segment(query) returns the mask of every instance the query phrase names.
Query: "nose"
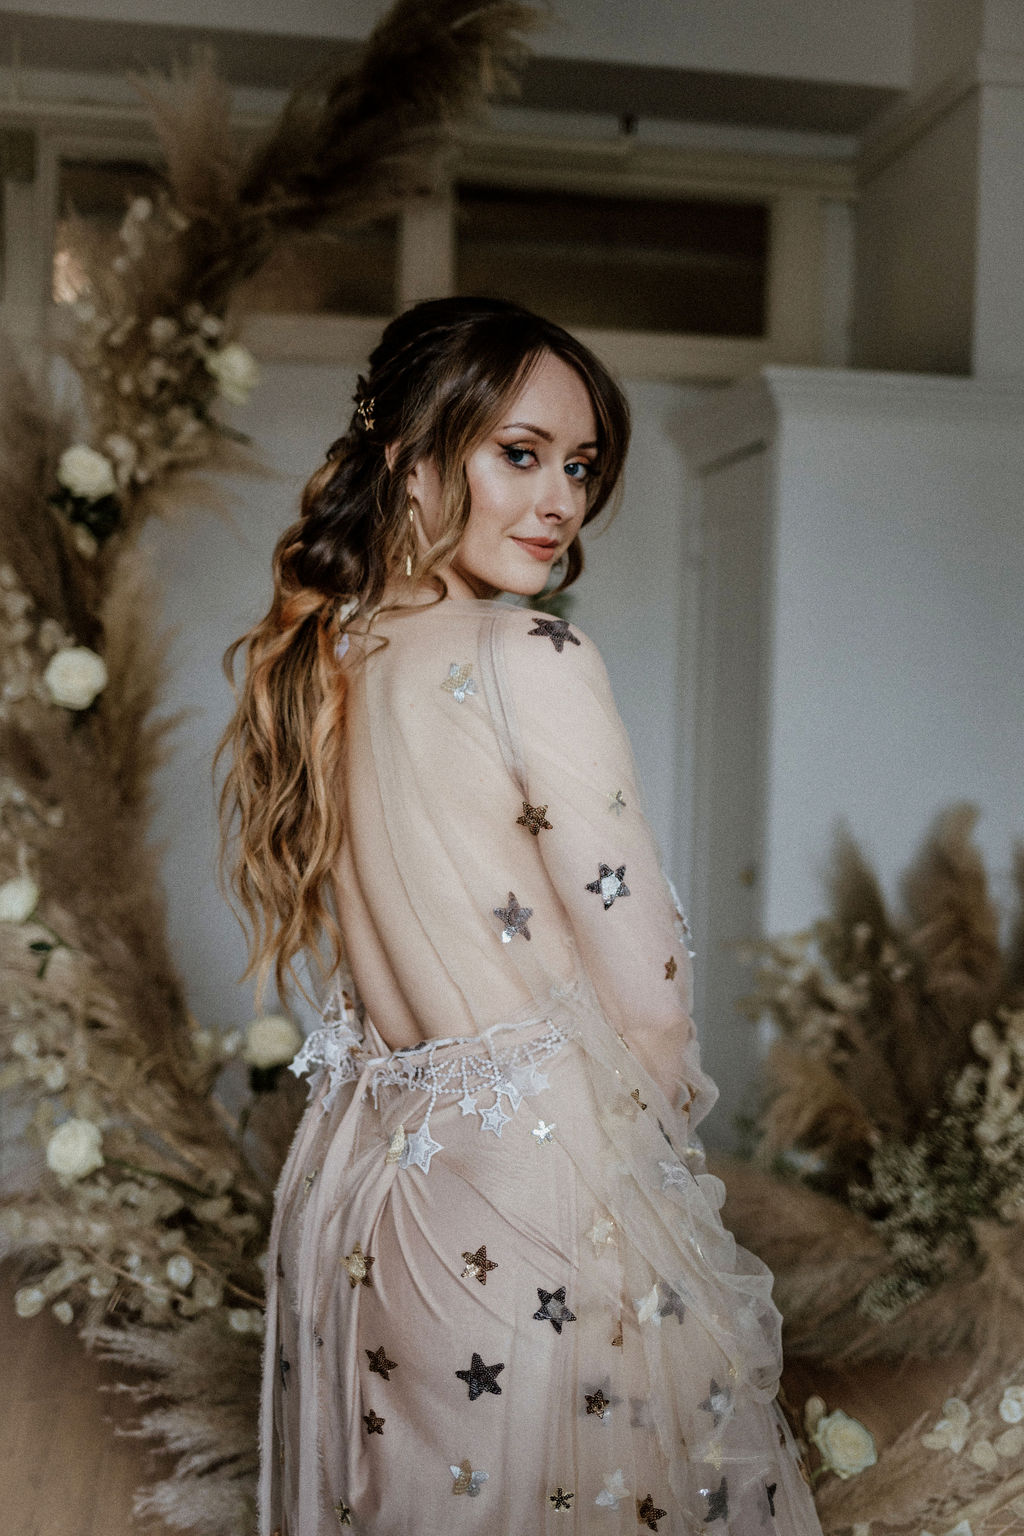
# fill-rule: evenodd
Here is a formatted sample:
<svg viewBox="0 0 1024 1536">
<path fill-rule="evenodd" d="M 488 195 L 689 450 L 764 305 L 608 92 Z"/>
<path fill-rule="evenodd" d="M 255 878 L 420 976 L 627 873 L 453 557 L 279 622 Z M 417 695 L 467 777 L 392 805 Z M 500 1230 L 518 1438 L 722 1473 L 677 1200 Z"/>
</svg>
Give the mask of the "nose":
<svg viewBox="0 0 1024 1536">
<path fill-rule="evenodd" d="M 569 479 L 560 464 L 544 471 L 537 488 L 538 493 L 535 508 L 537 515 L 544 523 L 555 526 L 570 518 L 575 510 L 572 495 L 572 487 Z"/>
</svg>

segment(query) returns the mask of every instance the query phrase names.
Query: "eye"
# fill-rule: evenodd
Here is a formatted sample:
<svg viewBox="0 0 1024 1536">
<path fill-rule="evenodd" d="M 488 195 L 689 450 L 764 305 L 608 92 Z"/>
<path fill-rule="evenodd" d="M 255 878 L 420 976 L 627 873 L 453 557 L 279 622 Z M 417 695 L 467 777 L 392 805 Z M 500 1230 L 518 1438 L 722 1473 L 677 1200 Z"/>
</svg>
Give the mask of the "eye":
<svg viewBox="0 0 1024 1536">
<path fill-rule="evenodd" d="M 536 458 L 532 450 L 518 446 L 511 445 L 503 447 L 502 452 L 507 459 L 515 468 L 528 468 L 528 460 Z"/>
<path fill-rule="evenodd" d="M 568 476 L 579 483 L 585 483 L 594 477 L 596 470 L 596 465 L 590 461 L 573 461 L 565 466 L 565 471 Z"/>
</svg>

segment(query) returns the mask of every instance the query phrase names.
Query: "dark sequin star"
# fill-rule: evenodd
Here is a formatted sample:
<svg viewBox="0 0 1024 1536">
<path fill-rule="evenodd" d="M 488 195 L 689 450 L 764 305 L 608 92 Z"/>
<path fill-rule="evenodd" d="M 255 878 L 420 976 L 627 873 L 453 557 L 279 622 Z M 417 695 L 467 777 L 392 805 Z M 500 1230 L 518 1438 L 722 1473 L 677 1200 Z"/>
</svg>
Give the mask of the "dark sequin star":
<svg viewBox="0 0 1024 1536">
<path fill-rule="evenodd" d="M 474 1401 L 484 1392 L 500 1395 L 502 1390 L 495 1378 L 504 1368 L 504 1363 L 498 1363 L 490 1366 L 486 1365 L 478 1353 L 472 1352 L 471 1367 L 467 1370 L 456 1370 L 455 1375 L 467 1383 L 469 1400 Z"/>
<path fill-rule="evenodd" d="M 581 642 L 579 638 L 571 632 L 568 622 L 561 618 L 552 619 L 538 618 L 536 622 L 536 627 L 527 633 L 531 636 L 537 636 L 549 638 L 552 642 L 557 652 L 561 654 L 566 641 L 580 647 Z"/>
<path fill-rule="evenodd" d="M 563 1323 L 576 1321 L 575 1315 L 570 1311 L 565 1302 L 566 1289 L 563 1285 L 551 1294 L 538 1286 L 537 1293 L 542 1305 L 533 1315 L 534 1319 L 550 1321 L 557 1334 L 561 1333 Z"/>
<path fill-rule="evenodd" d="M 549 1495 L 549 1500 L 553 1505 L 555 1509 L 570 1509 L 572 1501 L 575 1496 L 574 1492 L 564 1490 L 559 1486 L 554 1493 Z"/>
<path fill-rule="evenodd" d="M 732 1404 L 731 1392 L 728 1387 L 720 1387 L 713 1377 L 710 1383 L 709 1396 L 699 1404 L 700 1408 L 712 1415 L 713 1419 L 713 1426 L 717 1429 L 721 1422 L 731 1414 Z"/>
<path fill-rule="evenodd" d="M 653 1531 L 658 1531 L 658 1520 L 666 1515 L 666 1511 L 655 1506 L 652 1496 L 648 1494 L 641 1500 L 637 1500 L 637 1522 Z"/>
<path fill-rule="evenodd" d="M 611 1407 L 611 1400 L 606 1397 L 602 1389 L 598 1388 L 594 1394 L 585 1394 L 586 1410 L 587 1415 L 595 1415 L 602 1420 Z"/>
<path fill-rule="evenodd" d="M 278 1360 L 283 1390 L 287 1390 L 287 1376 L 291 1368 L 290 1362 L 284 1357 L 283 1342 L 279 1344 L 279 1353 Z"/>
<path fill-rule="evenodd" d="M 599 863 L 599 877 L 594 881 L 586 884 L 587 891 L 597 894 L 601 897 L 605 910 L 609 909 L 617 898 L 629 896 L 631 893 L 624 881 L 626 866 L 622 865 L 613 871 L 611 867 L 604 863 Z"/>
<path fill-rule="evenodd" d="M 702 1523 L 709 1524 L 721 1519 L 722 1520 L 728 1519 L 728 1497 L 727 1480 L 724 1475 L 717 1490 L 706 1489 L 702 1491 L 708 1500 L 708 1510 Z"/>
<path fill-rule="evenodd" d="M 368 1413 L 362 1416 L 366 1427 L 366 1431 L 368 1435 L 376 1433 L 383 1436 L 383 1426 L 386 1421 L 384 1417 L 379 1416 L 371 1409 Z"/>
<path fill-rule="evenodd" d="M 369 1359 L 369 1370 L 380 1374 L 386 1381 L 390 1381 L 390 1370 L 397 1368 L 397 1362 L 388 1359 L 384 1347 L 382 1346 L 375 1351 L 364 1349 Z"/>
<path fill-rule="evenodd" d="M 352 1252 L 343 1259 L 343 1265 L 349 1275 L 350 1285 L 353 1289 L 360 1284 L 372 1288 L 372 1282 L 370 1271 L 375 1261 L 375 1257 L 363 1252 L 361 1244 L 357 1242 L 354 1246 Z"/>
<path fill-rule="evenodd" d="M 520 905 L 514 893 L 510 891 L 508 895 L 508 906 L 503 909 L 493 909 L 493 912 L 505 925 L 500 936 L 503 943 L 509 943 L 517 934 L 521 934 L 526 940 L 530 940 L 531 936 L 527 924 L 534 910 Z"/>
<path fill-rule="evenodd" d="M 525 826 L 535 838 L 541 830 L 552 829 L 552 824 L 546 820 L 547 805 L 535 807 L 523 800 L 523 814 L 517 818 L 516 824 Z"/>
<path fill-rule="evenodd" d="M 353 1523 L 351 1509 L 343 1500 L 339 1500 L 334 1507 L 334 1512 L 338 1520 L 339 1525 L 351 1527 Z"/>
<path fill-rule="evenodd" d="M 674 980 L 678 970 L 678 966 L 674 956 L 670 956 L 669 960 L 665 962 L 665 979 Z"/>
<path fill-rule="evenodd" d="M 476 1252 L 463 1251 L 462 1255 L 465 1265 L 460 1278 L 476 1278 L 481 1285 L 486 1285 L 487 1274 L 498 1267 L 497 1262 L 487 1259 L 486 1245 L 481 1245 Z"/>
<path fill-rule="evenodd" d="M 685 1320 L 686 1312 L 685 1305 L 677 1292 L 665 1283 L 659 1282 L 659 1293 L 662 1299 L 658 1309 L 657 1315 L 662 1318 L 675 1316 L 680 1325 Z"/>
<path fill-rule="evenodd" d="M 775 1505 L 774 1498 L 777 1487 L 777 1483 L 765 1484 L 765 1490 L 768 1504 L 769 1514 L 773 1519 L 775 1516 Z"/>
</svg>

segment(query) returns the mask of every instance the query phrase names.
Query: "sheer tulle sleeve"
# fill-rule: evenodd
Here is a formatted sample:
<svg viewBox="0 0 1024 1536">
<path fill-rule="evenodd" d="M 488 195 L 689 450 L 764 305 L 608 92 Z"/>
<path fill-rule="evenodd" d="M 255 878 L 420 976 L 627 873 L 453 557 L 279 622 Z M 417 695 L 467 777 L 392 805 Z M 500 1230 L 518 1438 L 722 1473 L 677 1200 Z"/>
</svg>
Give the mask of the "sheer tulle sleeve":
<svg viewBox="0 0 1024 1536">
<path fill-rule="evenodd" d="M 659 852 L 643 810 L 632 752 L 597 647 L 574 626 L 531 613 L 518 615 L 503 627 L 503 659 L 526 805 L 524 811 L 548 875 L 570 923 L 582 964 L 608 1021 L 675 1105 L 691 1109 L 691 1120 L 701 1119 L 714 1101 L 716 1091 L 700 1071 L 692 1017 L 692 976 L 688 928 L 663 871 Z"/>
</svg>

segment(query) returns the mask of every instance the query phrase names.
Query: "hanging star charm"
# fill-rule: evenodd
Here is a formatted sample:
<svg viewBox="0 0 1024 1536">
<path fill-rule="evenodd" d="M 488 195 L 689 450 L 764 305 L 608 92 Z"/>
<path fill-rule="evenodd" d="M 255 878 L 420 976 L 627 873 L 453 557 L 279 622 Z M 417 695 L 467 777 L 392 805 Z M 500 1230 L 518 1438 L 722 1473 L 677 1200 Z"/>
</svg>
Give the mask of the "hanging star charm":
<svg viewBox="0 0 1024 1536">
<path fill-rule="evenodd" d="M 426 1121 L 416 1132 L 406 1138 L 400 1161 L 400 1167 L 405 1168 L 415 1165 L 425 1173 L 429 1173 L 431 1159 L 435 1154 L 443 1149 L 442 1145 L 432 1139 Z"/>
<path fill-rule="evenodd" d="M 552 824 L 546 820 L 547 806 L 531 806 L 525 799 L 522 803 L 524 813 L 517 818 L 516 824 L 524 826 L 534 837 L 538 836 L 540 831 L 552 829 Z"/>
<path fill-rule="evenodd" d="M 550 1293 L 538 1286 L 537 1293 L 542 1305 L 533 1315 L 534 1320 L 550 1321 L 556 1333 L 561 1334 L 563 1323 L 576 1321 L 576 1316 L 570 1311 L 565 1302 L 566 1287 L 562 1286 Z"/>
<path fill-rule="evenodd" d="M 351 1253 L 343 1258 L 343 1264 L 349 1276 L 351 1289 L 361 1284 L 368 1287 L 372 1286 L 370 1270 L 375 1261 L 373 1256 L 364 1254 L 360 1244 L 356 1242 Z"/>
<path fill-rule="evenodd" d="M 531 1134 L 539 1144 L 545 1143 L 548 1144 L 552 1143 L 552 1133 L 555 1127 L 555 1123 L 548 1124 L 541 1118 L 536 1127 L 532 1129 Z"/>
<path fill-rule="evenodd" d="M 467 1495 L 471 1497 L 479 1496 L 483 1482 L 488 1480 L 489 1474 L 485 1471 L 473 1469 L 468 1459 L 463 1459 L 459 1465 L 450 1464 L 450 1471 L 454 1480 L 452 1490 L 452 1495 Z"/>
<path fill-rule="evenodd" d="M 464 702 L 467 696 L 474 696 L 477 692 L 476 683 L 472 676 L 472 663 L 461 664 L 453 661 L 450 665 L 448 677 L 442 682 L 441 687 L 452 695 L 456 701 L 460 703 Z"/>
<path fill-rule="evenodd" d="M 602 1389 L 598 1388 L 593 1394 L 585 1394 L 586 1412 L 587 1416 L 594 1415 L 603 1420 L 606 1414 L 611 1410 L 611 1400 L 606 1397 Z"/>
<path fill-rule="evenodd" d="M 462 1116 L 466 1116 L 477 1112 L 475 1098 L 471 1095 L 467 1089 L 463 1097 L 458 1103 Z"/>
<path fill-rule="evenodd" d="M 504 1363 L 498 1363 L 489 1366 L 484 1363 L 482 1357 L 474 1351 L 471 1357 L 471 1367 L 467 1370 L 456 1370 L 455 1375 L 467 1383 L 469 1400 L 474 1402 L 484 1392 L 500 1395 L 502 1390 L 495 1377 L 504 1369 Z"/>
<path fill-rule="evenodd" d="M 638 1522 L 654 1532 L 658 1530 L 658 1520 L 666 1515 L 666 1511 L 655 1506 L 652 1497 L 649 1493 L 643 1500 L 637 1500 L 637 1516 Z"/>
<path fill-rule="evenodd" d="M 503 921 L 505 926 L 500 936 L 503 943 L 509 943 L 517 934 L 521 934 L 525 939 L 530 940 L 531 936 L 527 924 L 534 910 L 520 906 L 513 892 L 509 891 L 507 908 L 501 909 L 493 909 L 493 914 Z"/>
<path fill-rule="evenodd" d="M 626 1486 L 623 1472 L 620 1468 L 612 1473 L 604 1475 L 605 1487 L 595 1500 L 595 1504 L 600 1507 L 617 1509 L 620 1500 L 631 1497 L 631 1491 Z"/>
<path fill-rule="evenodd" d="M 287 1390 L 288 1383 L 287 1376 L 291 1368 L 290 1362 L 285 1358 L 284 1353 L 283 1342 L 279 1343 L 278 1362 L 282 1385 L 282 1390 Z"/>
<path fill-rule="evenodd" d="M 613 813 L 617 816 L 621 816 L 622 811 L 627 807 L 620 788 L 613 792 L 609 792 L 609 812 Z"/>
<path fill-rule="evenodd" d="M 728 1498 L 727 1479 L 723 1476 L 717 1490 L 704 1489 L 700 1490 L 708 1500 L 708 1510 L 704 1518 L 704 1523 L 708 1524 L 721 1519 L 728 1519 Z"/>
<path fill-rule="evenodd" d="M 487 1274 L 498 1267 L 497 1262 L 487 1259 L 486 1245 L 481 1245 L 476 1252 L 463 1251 L 462 1257 L 465 1262 L 465 1267 L 461 1273 L 461 1278 L 476 1278 L 481 1285 L 486 1285 Z"/>
<path fill-rule="evenodd" d="M 538 618 L 536 622 L 536 627 L 527 633 L 531 636 L 537 636 L 549 638 L 558 653 L 562 653 L 564 645 L 567 641 L 576 646 L 581 646 L 581 640 L 571 632 L 568 622 L 561 618 L 552 619 Z"/>
<path fill-rule="evenodd" d="M 353 1525 L 351 1508 L 346 1504 L 344 1500 L 339 1500 L 334 1507 L 334 1511 L 340 1526 L 347 1526 L 351 1527 Z"/>
<path fill-rule="evenodd" d="M 587 891 L 597 894 L 601 897 L 605 910 L 609 909 L 617 898 L 631 895 L 630 891 L 624 880 L 626 865 L 621 865 L 614 871 L 606 863 L 599 863 L 599 877 L 594 881 L 586 884 Z"/>
<path fill-rule="evenodd" d="M 732 1412 L 732 1396 L 728 1387 L 720 1387 L 713 1377 L 710 1384 L 708 1397 L 698 1405 L 701 1409 L 711 1414 L 713 1418 L 713 1427 L 717 1429 L 721 1422 Z"/>
<path fill-rule="evenodd" d="M 390 1371 L 397 1368 L 397 1363 L 387 1358 L 385 1348 L 382 1346 L 376 1350 L 365 1349 L 369 1362 L 369 1370 L 381 1375 L 385 1381 L 390 1381 Z"/>
<path fill-rule="evenodd" d="M 379 1417 L 371 1408 L 368 1413 L 362 1416 L 366 1429 L 367 1435 L 376 1434 L 383 1436 L 383 1426 L 386 1421 L 385 1417 Z"/>
<path fill-rule="evenodd" d="M 571 1491 L 566 1491 L 559 1486 L 554 1493 L 549 1495 L 549 1500 L 553 1505 L 556 1510 L 561 1509 L 571 1509 L 572 1500 L 574 1499 L 575 1493 Z"/>
<path fill-rule="evenodd" d="M 665 979 L 673 981 L 678 971 L 678 965 L 674 956 L 671 956 L 665 963 Z"/>
<path fill-rule="evenodd" d="M 493 1105 L 481 1111 L 481 1131 L 489 1130 L 500 1138 L 504 1125 L 509 1123 L 511 1117 L 505 1114 L 501 1107 L 499 1098 Z"/>
</svg>

